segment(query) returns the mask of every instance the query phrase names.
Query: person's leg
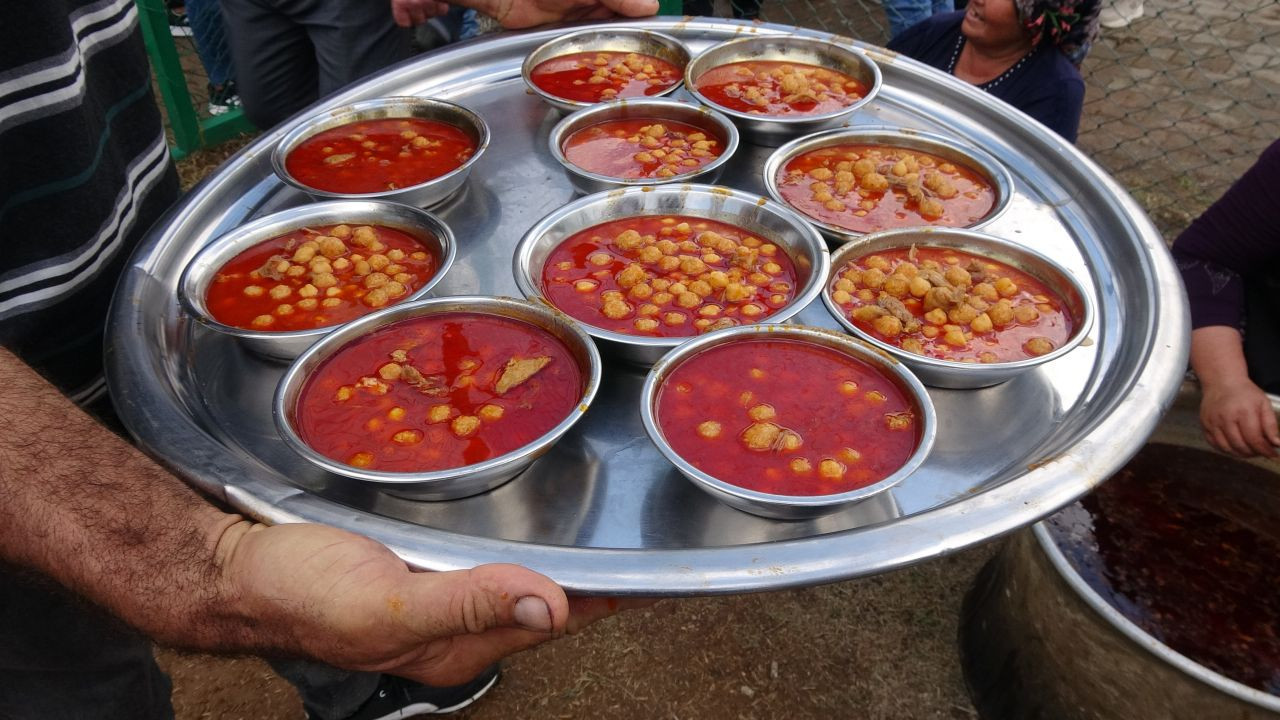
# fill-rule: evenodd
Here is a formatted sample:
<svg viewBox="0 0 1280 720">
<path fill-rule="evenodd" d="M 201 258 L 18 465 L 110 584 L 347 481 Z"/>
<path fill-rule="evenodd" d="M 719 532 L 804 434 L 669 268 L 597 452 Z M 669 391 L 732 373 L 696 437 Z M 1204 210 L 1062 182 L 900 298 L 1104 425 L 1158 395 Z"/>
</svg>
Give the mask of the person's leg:
<svg viewBox="0 0 1280 720">
<path fill-rule="evenodd" d="M 389 2 L 370 2 L 366 0 L 315 0 L 307 3 L 309 10 L 298 18 L 304 25 L 314 47 L 318 71 L 318 90 L 320 98 L 329 95 L 341 88 L 411 56 L 410 33 L 394 23 Z"/>
<path fill-rule="evenodd" d="M 935 14 L 945 12 L 952 12 L 955 8 L 954 0 L 932 0 L 932 14 Z"/>
<path fill-rule="evenodd" d="M 235 78 L 229 49 L 227 45 L 226 34 L 217 0 L 186 0 L 186 12 L 199 57 L 207 73 L 209 84 L 213 86 L 222 86 Z"/>
<path fill-rule="evenodd" d="M 342 670 L 323 664 L 299 660 L 273 660 L 268 662 L 278 674 L 296 687 L 311 720 L 340 720 L 352 716 L 374 693 L 382 676 L 377 673 L 359 673 Z"/>
<path fill-rule="evenodd" d="M 170 720 L 174 717 L 170 699 L 171 683 L 155 663 L 151 642 L 119 622 L 55 586 L 42 586 L 43 580 L 15 578 L 12 574 L 0 574 L 0 655 L 0 718 L 39 718 L 43 720 Z"/>
<path fill-rule="evenodd" d="M 890 28 L 890 38 L 895 37 L 908 28 L 928 18 L 932 13 L 932 6 L 933 0 L 883 0 L 883 5 Z"/>
<path fill-rule="evenodd" d="M 314 48 L 305 29 L 290 16 L 288 4 L 271 0 L 221 0 L 222 12 L 227 32 L 227 38 L 237 76 L 237 86 L 246 116 L 258 127 L 265 130 L 275 126 L 318 98 L 318 74 Z"/>
</svg>

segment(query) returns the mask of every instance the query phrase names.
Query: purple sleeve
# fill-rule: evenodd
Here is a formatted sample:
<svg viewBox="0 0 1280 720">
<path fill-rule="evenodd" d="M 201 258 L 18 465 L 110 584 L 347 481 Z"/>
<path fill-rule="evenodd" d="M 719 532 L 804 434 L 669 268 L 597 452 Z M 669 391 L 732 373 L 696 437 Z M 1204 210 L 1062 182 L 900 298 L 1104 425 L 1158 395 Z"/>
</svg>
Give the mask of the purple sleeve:
<svg viewBox="0 0 1280 720">
<path fill-rule="evenodd" d="M 1277 200 L 1277 190 L 1280 186 L 1280 139 L 1267 148 L 1256 163 L 1216 202 L 1190 225 L 1174 242 L 1172 251 L 1189 296 L 1193 328 L 1215 325 L 1240 326 L 1244 308 L 1244 292 L 1242 276 L 1280 260 L 1280 204 Z"/>
</svg>

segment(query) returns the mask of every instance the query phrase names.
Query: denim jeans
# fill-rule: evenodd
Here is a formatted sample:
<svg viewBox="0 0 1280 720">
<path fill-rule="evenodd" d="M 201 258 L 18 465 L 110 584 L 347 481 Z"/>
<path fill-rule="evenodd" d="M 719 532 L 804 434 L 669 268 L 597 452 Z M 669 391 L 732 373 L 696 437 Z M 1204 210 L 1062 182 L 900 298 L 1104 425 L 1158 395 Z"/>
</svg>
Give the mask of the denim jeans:
<svg viewBox="0 0 1280 720">
<path fill-rule="evenodd" d="M 186 0 L 185 5 L 188 21 L 192 31 L 195 47 L 208 76 L 209 83 L 214 86 L 221 86 L 236 78 L 218 0 Z"/>
<path fill-rule="evenodd" d="M 935 13 L 952 11 L 954 7 L 954 0 L 883 0 L 882 4 L 884 8 L 890 27 L 890 38 L 895 37 L 908 28 L 928 18 Z"/>
</svg>

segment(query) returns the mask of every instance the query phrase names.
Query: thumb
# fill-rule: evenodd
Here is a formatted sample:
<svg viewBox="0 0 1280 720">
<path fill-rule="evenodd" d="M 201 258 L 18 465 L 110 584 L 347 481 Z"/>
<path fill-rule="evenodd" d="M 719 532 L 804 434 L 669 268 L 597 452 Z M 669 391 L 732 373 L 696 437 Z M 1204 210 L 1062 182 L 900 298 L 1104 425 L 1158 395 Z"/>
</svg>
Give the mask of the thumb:
<svg viewBox="0 0 1280 720">
<path fill-rule="evenodd" d="M 626 17 L 645 17 L 655 15 L 659 9 L 658 0 L 600 0 L 601 4 L 617 14 Z"/>
<path fill-rule="evenodd" d="M 562 589 L 545 576 L 516 565 L 494 564 L 463 571 L 414 574 L 408 600 L 400 611 L 403 624 L 420 641 L 419 650 L 402 657 L 398 667 L 385 668 L 390 672 L 437 685 L 449 685 L 464 682 L 485 667 L 502 658 L 564 634 L 569 618 L 569 603 Z"/>
</svg>

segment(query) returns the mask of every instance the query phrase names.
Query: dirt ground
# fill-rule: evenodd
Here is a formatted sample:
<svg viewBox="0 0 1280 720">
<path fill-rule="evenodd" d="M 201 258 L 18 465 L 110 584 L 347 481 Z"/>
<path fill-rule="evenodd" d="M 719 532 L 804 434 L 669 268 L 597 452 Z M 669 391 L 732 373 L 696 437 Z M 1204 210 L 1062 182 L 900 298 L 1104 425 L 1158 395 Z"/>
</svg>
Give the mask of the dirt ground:
<svg viewBox="0 0 1280 720">
<path fill-rule="evenodd" d="M 670 600 L 600 622 L 583 633 L 511 658 L 505 663 L 503 680 L 480 702 L 456 716 L 468 720 L 519 718 L 659 718 L 670 720 L 701 718 L 749 720 L 773 718 L 976 718 L 965 691 L 956 644 L 961 597 L 995 546 L 989 545 L 887 575 L 807 589 L 732 597 Z M 297 720 L 304 717 L 295 691 L 259 659 L 227 659 L 162 650 L 157 656 L 174 681 L 173 698 L 178 720 Z"/>
</svg>

